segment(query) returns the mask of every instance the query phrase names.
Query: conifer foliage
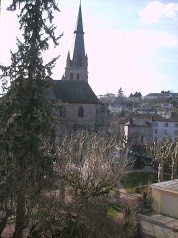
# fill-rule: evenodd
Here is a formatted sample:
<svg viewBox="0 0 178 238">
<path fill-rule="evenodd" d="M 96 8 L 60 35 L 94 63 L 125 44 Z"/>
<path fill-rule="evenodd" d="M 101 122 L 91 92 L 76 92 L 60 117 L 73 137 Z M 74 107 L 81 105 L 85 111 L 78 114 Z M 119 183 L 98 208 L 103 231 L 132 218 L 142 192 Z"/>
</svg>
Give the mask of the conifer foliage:
<svg viewBox="0 0 178 238">
<path fill-rule="evenodd" d="M 1 65 L 1 79 L 6 78 L 10 79 L 11 83 L 6 95 L 1 99 L 0 106 L 0 165 L 6 188 L 11 188 L 11 194 L 17 201 L 15 210 L 16 222 L 14 237 L 23 238 L 23 230 L 27 224 L 27 216 L 26 212 L 27 200 L 29 205 L 32 197 L 38 196 L 44 184 L 44 180 L 50 176 L 50 170 L 52 163 L 50 144 L 50 138 L 51 130 L 54 124 L 54 115 L 53 111 L 54 107 L 50 102 L 46 94 L 49 83 L 47 77 L 51 75 L 54 64 L 58 57 L 53 59 L 49 63 L 44 64 L 42 56 L 42 52 L 46 51 L 49 47 L 49 42 L 52 41 L 56 47 L 58 45 L 58 41 L 61 36 L 56 37 L 54 32 L 56 28 L 52 23 L 54 10 L 59 11 L 58 7 L 55 0 L 12 0 L 12 4 L 8 8 L 9 12 L 18 10 L 19 14 L 18 17 L 21 31 L 23 36 L 23 40 L 17 39 L 17 43 L 18 49 L 16 53 L 11 52 L 11 65 L 7 67 Z M 7 212 L 4 209 L 4 214 Z"/>
</svg>

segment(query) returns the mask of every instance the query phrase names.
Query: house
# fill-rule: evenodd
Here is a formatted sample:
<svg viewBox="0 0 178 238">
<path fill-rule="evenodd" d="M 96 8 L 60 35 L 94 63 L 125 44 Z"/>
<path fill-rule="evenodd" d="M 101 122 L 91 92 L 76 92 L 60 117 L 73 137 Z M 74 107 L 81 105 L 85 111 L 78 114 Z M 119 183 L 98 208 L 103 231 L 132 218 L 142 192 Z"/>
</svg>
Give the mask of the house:
<svg viewBox="0 0 178 238">
<path fill-rule="evenodd" d="M 142 108 L 133 108 L 133 113 L 136 114 L 156 114 L 157 112 L 157 110 L 152 108 L 140 107 Z"/>
<path fill-rule="evenodd" d="M 173 108 L 173 104 L 166 103 L 162 103 L 161 108 L 158 108 L 158 112 L 157 113 L 165 118 L 170 119 L 171 117 L 171 113 Z"/>
<path fill-rule="evenodd" d="M 139 103 L 141 100 L 141 98 L 140 97 L 136 97 L 132 96 L 134 97 L 129 97 L 128 96 L 127 101 L 135 103 Z"/>
<path fill-rule="evenodd" d="M 123 109 L 123 107 L 119 105 L 115 104 L 110 104 L 108 107 L 109 112 L 112 113 L 121 113 Z"/>
<path fill-rule="evenodd" d="M 99 95 L 99 98 L 101 101 L 109 104 L 114 102 L 116 98 L 115 96 L 116 95 L 112 93 L 108 93 L 104 95 Z"/>
<path fill-rule="evenodd" d="M 148 115 L 140 114 L 139 115 L 135 115 L 135 116 L 130 118 L 129 121 L 126 122 L 124 126 L 124 133 L 127 140 L 132 140 L 133 143 L 137 144 L 145 142 L 150 142 L 152 139 L 152 115 Z"/>
<path fill-rule="evenodd" d="M 53 80 L 53 84 L 49 91 L 50 99 L 56 101 L 60 101 L 66 105 L 58 111 L 58 116 L 61 122 L 70 130 L 82 129 L 86 129 L 94 131 L 107 131 L 109 118 L 108 110 L 106 106 L 99 100 L 93 91 L 88 82 L 88 58 L 85 52 L 84 36 L 82 16 L 81 3 L 80 3 L 77 21 L 76 28 L 74 32 L 75 39 L 73 52 L 71 57 L 69 51 L 67 56 L 65 72 L 61 80 Z"/>
<path fill-rule="evenodd" d="M 167 138 L 176 139 L 174 138 L 178 137 L 178 118 L 173 118 L 167 119 L 163 117 L 159 116 L 158 116 L 153 117 L 153 128 L 152 126 L 153 132 L 153 140 L 161 139 L 164 138 L 169 137 Z"/>
<path fill-rule="evenodd" d="M 174 180 L 157 183 L 152 184 L 152 206 L 154 211 L 174 218 L 178 218 L 178 179 Z"/>
<path fill-rule="evenodd" d="M 138 108 L 134 107 L 133 109 L 133 113 L 136 114 L 150 114 L 155 115 L 153 114 L 158 114 L 164 117 L 165 118 L 170 119 L 171 117 L 171 113 L 173 109 L 173 104 L 167 103 L 162 103 L 161 106 L 153 107 L 144 107 L 144 105 L 140 106 L 142 107 L 136 107 Z"/>
<path fill-rule="evenodd" d="M 172 97 L 173 98 L 174 98 L 178 97 L 178 93 L 172 93 L 168 91 L 169 92 L 154 93 L 149 93 L 148 95 L 144 96 L 144 99 L 147 100 L 166 100 Z"/>
<path fill-rule="evenodd" d="M 124 133 L 128 141 L 129 140 L 134 139 L 135 143 L 150 142 L 157 140 L 161 140 L 164 138 L 168 138 L 175 139 L 178 135 L 178 118 L 175 118 L 167 119 L 157 114 L 152 115 L 148 114 L 149 115 L 143 114 L 139 114 L 135 115 L 125 122 L 124 127 Z"/>
</svg>

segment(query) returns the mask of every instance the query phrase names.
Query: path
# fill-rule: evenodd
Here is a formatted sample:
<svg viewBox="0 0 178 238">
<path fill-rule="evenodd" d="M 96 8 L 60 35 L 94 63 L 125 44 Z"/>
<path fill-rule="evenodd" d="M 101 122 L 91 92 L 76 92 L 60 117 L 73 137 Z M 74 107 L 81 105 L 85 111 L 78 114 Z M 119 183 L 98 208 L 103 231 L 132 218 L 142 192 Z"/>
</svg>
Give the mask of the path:
<svg viewBox="0 0 178 238">
<path fill-rule="evenodd" d="M 3 231 L 2 234 L 1 238 L 3 238 L 12 237 L 15 229 L 15 225 L 14 224 L 10 224 L 6 226 Z"/>
<path fill-rule="evenodd" d="M 131 172 L 141 172 L 144 173 L 142 172 L 149 173 L 157 173 L 157 169 L 156 171 L 152 166 L 146 165 L 146 167 L 145 165 L 143 169 L 132 169 Z"/>
<path fill-rule="evenodd" d="M 137 199 L 142 197 L 142 195 L 140 194 L 130 194 L 126 192 L 126 190 L 122 184 L 119 184 L 120 199 L 120 200 L 124 202 L 125 201 L 133 201 Z"/>
<path fill-rule="evenodd" d="M 127 200 L 134 200 L 140 198 L 142 198 L 142 195 L 140 194 L 134 193 L 136 194 L 130 194 L 126 192 L 126 190 L 122 184 L 119 184 L 120 198 L 122 201 Z M 134 169 L 130 171 L 132 172 L 136 172 L 140 173 L 138 172 L 144 173 L 142 172 L 149 173 L 157 173 L 157 171 L 150 166 L 146 166 L 142 169 Z"/>
</svg>

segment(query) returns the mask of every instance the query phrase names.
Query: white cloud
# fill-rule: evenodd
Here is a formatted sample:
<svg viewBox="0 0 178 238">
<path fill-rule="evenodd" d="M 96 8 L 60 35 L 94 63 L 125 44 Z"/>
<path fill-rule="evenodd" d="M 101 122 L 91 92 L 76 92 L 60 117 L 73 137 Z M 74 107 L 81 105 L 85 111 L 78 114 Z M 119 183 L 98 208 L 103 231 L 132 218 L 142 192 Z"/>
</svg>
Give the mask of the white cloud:
<svg viewBox="0 0 178 238">
<path fill-rule="evenodd" d="M 175 17 L 177 12 L 178 12 L 178 3 L 169 3 L 165 4 L 159 1 L 152 1 L 154 2 L 149 2 L 144 9 L 143 9 L 139 12 L 139 16 L 141 17 L 142 22 L 147 23 L 153 23 L 158 21 L 162 16 L 166 17 L 173 18 Z"/>
</svg>

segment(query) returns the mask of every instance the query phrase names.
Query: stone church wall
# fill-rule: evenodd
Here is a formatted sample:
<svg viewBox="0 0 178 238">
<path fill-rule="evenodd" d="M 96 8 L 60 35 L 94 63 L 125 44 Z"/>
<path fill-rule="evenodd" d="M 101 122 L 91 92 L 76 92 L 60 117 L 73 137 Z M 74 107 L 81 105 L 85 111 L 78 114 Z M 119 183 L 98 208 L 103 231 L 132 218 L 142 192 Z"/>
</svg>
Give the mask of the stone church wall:
<svg viewBox="0 0 178 238">
<path fill-rule="evenodd" d="M 96 131 L 99 132 L 108 132 L 109 122 L 109 112 L 107 106 L 102 104 L 98 104 L 97 106 L 97 110 L 96 125 Z"/>
<path fill-rule="evenodd" d="M 86 126 L 95 130 L 96 114 L 96 104 L 67 104 L 66 107 L 65 117 L 66 119 L 75 123 L 79 125 Z M 84 117 L 79 117 L 78 114 L 79 107 L 81 107 L 82 106 L 84 110 Z"/>
</svg>

